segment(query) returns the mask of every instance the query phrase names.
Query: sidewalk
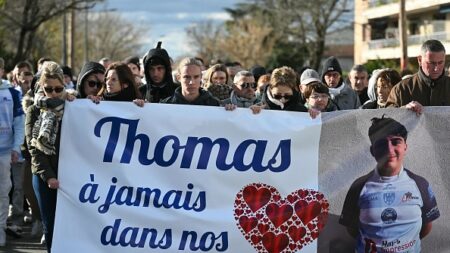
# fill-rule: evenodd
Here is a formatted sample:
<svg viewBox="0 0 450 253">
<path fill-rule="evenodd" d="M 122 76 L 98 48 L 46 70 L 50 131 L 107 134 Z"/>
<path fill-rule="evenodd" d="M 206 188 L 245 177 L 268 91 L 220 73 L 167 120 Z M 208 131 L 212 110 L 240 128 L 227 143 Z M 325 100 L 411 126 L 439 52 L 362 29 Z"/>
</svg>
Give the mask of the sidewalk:
<svg viewBox="0 0 450 253">
<path fill-rule="evenodd" d="M 0 253 L 46 253 L 46 247 L 40 244 L 40 238 L 30 238 L 31 224 L 26 224 L 22 227 L 23 231 L 21 238 L 14 238 L 10 236 L 7 236 L 7 242 L 6 247 L 0 247 Z"/>
</svg>

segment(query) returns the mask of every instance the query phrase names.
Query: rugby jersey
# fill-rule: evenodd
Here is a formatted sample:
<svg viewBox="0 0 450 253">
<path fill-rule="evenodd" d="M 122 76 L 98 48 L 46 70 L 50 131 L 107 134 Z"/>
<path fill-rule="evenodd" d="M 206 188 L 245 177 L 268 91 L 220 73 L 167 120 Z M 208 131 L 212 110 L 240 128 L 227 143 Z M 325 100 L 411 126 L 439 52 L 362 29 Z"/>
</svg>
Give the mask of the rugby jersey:
<svg viewBox="0 0 450 253">
<path fill-rule="evenodd" d="M 417 175 L 406 169 L 402 168 L 399 175 L 391 177 L 381 177 L 376 169 L 364 176 L 356 180 L 352 185 L 347 194 L 341 216 L 339 222 L 343 225 L 358 230 L 356 249 L 357 252 L 420 252 L 421 245 L 419 236 L 422 225 L 431 222 L 439 217 L 439 212 L 434 194 L 427 180 Z"/>
</svg>

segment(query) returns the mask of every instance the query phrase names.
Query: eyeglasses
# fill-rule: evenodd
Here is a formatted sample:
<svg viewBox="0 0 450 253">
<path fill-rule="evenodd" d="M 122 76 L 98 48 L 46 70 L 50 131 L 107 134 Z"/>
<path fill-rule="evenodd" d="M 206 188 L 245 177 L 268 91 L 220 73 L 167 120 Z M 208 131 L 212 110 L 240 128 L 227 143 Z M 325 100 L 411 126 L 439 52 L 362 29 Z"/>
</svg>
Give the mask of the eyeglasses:
<svg viewBox="0 0 450 253">
<path fill-rule="evenodd" d="M 308 98 L 315 99 L 317 99 L 315 100 L 319 99 L 319 98 L 324 100 L 329 98 L 329 96 L 327 95 L 312 95 Z"/>
<path fill-rule="evenodd" d="M 291 99 L 293 95 L 291 94 L 283 94 L 285 95 L 281 94 L 275 94 L 271 95 L 274 96 L 272 97 L 278 100 L 282 100 L 280 99 L 285 98 L 287 100 Z"/>
<path fill-rule="evenodd" d="M 61 93 L 64 89 L 64 87 L 43 87 L 46 93 L 53 93 L 54 90 L 57 93 Z"/>
<path fill-rule="evenodd" d="M 89 87 L 93 88 L 95 87 L 100 88 L 102 86 L 102 82 L 100 82 L 89 80 L 87 84 L 88 84 Z"/>
<path fill-rule="evenodd" d="M 256 83 L 241 83 L 243 84 L 238 84 L 240 87 L 244 89 L 249 88 L 256 89 L 257 85 Z"/>
</svg>

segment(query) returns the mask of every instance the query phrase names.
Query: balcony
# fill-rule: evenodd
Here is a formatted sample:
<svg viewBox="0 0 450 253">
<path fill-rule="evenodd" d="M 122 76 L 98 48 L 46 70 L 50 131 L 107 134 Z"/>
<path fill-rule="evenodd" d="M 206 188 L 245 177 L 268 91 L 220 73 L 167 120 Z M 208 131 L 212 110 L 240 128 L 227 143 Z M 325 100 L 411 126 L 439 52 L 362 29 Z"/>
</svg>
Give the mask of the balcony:
<svg viewBox="0 0 450 253">
<path fill-rule="evenodd" d="M 362 16 L 367 20 L 385 17 L 394 17 L 398 15 L 399 11 L 399 0 L 369 0 L 369 5 L 367 9 L 363 11 Z M 428 11 L 439 10 L 439 6 L 450 3 L 450 0 L 407 0 L 405 3 L 405 9 L 408 14 L 414 14 L 426 12 Z"/>
<path fill-rule="evenodd" d="M 388 4 L 395 3 L 399 2 L 399 0 L 369 0 L 368 2 L 369 8 L 379 7 L 380 6 Z"/>
<path fill-rule="evenodd" d="M 435 39 L 439 40 L 443 42 L 450 42 L 450 33 L 444 32 L 435 32 L 437 33 L 433 33 L 424 35 L 416 35 L 408 36 L 408 40 L 407 41 L 408 45 L 420 45 L 425 41 L 429 39 Z M 368 46 L 369 50 L 383 49 L 384 48 L 399 47 L 400 45 L 399 39 L 395 38 L 391 38 L 387 39 L 373 40 L 369 42 L 368 41 Z"/>
</svg>

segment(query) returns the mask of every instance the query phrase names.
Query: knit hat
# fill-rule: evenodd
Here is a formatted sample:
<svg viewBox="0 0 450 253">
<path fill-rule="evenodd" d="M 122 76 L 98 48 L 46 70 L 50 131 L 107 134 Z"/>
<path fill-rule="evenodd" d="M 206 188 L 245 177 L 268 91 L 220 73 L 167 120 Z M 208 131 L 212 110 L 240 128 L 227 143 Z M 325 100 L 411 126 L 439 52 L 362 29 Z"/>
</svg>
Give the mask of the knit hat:
<svg viewBox="0 0 450 253">
<path fill-rule="evenodd" d="M 342 69 L 337 58 L 333 56 L 331 56 L 324 61 L 322 71 L 322 81 L 324 81 L 324 77 L 326 73 L 334 71 L 338 72 L 342 77 Z"/>
<path fill-rule="evenodd" d="M 321 82 L 319 78 L 319 74 L 313 69 L 306 69 L 302 74 L 300 78 L 300 84 L 303 85 L 307 85 L 313 82 Z"/>
</svg>

